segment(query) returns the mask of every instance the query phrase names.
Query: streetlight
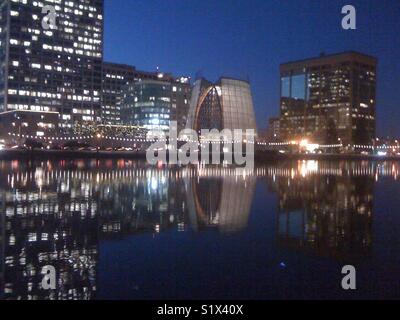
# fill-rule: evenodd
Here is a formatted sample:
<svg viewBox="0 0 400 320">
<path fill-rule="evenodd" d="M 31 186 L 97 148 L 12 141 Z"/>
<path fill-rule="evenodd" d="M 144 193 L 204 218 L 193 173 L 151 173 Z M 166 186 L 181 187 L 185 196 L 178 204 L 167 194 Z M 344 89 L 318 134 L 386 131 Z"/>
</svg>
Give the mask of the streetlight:
<svg viewBox="0 0 400 320">
<path fill-rule="evenodd" d="M 99 144 L 100 146 L 100 141 L 99 141 L 102 137 L 100 133 L 99 134 L 98 132 L 96 136 L 98 140 L 97 143 L 97 148 L 96 146 L 97 151 L 98 153 L 100 148 Z"/>
</svg>

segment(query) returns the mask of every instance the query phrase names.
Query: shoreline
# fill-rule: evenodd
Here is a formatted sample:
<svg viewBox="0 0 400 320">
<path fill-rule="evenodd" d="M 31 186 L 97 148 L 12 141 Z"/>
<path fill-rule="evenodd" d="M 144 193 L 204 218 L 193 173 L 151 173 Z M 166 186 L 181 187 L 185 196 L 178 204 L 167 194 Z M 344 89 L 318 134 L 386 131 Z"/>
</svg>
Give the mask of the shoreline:
<svg viewBox="0 0 400 320">
<path fill-rule="evenodd" d="M 15 160 L 26 159 L 31 160 L 64 159 L 131 159 L 146 160 L 146 151 L 75 151 L 53 150 L 0 150 L 0 160 Z M 400 156 L 394 156 L 365 155 L 357 154 L 281 154 L 269 151 L 259 151 L 255 153 L 255 163 L 265 162 L 269 162 L 285 160 L 331 160 L 338 161 L 342 160 L 361 161 L 400 161 Z"/>
<path fill-rule="evenodd" d="M 50 150 L 2 150 L 0 153 L 0 160 L 9 160 L 32 159 L 99 159 L 146 159 L 146 152 L 116 151 L 72 151 Z"/>
</svg>

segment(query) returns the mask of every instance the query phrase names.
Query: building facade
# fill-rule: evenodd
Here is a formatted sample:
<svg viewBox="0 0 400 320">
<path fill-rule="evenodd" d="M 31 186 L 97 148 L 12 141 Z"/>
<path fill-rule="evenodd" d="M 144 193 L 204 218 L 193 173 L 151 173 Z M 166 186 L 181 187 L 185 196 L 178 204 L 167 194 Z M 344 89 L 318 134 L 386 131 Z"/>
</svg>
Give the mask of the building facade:
<svg viewBox="0 0 400 320">
<path fill-rule="evenodd" d="M 171 95 L 171 120 L 177 122 L 177 127 L 179 131 L 183 130 L 186 126 L 188 116 L 190 99 L 191 95 L 191 89 L 190 78 L 186 77 L 175 78 L 171 85 L 172 90 Z"/>
<path fill-rule="evenodd" d="M 8 142 L 17 144 L 25 139 L 32 139 L 46 137 L 52 137 L 57 136 L 59 120 L 59 114 L 56 112 L 41 112 L 25 110 L 14 110 L 0 113 L 0 137 L 6 137 Z"/>
<path fill-rule="evenodd" d="M 192 94 L 187 124 L 187 128 L 193 129 L 200 133 L 201 129 L 217 129 L 220 131 L 224 129 L 228 129 L 232 130 L 239 129 L 243 130 L 250 129 L 257 131 L 250 84 L 246 81 L 228 78 L 221 78 L 216 84 L 212 83 L 204 79 L 200 79 L 196 81 L 192 90 Z"/>
<path fill-rule="evenodd" d="M 140 126 L 150 130 L 162 130 L 166 131 L 169 129 L 171 110 L 171 87 L 170 83 L 166 81 L 150 80 L 145 80 L 141 81 L 135 82 L 127 86 L 121 107 L 121 119 L 123 124 Z"/>
<path fill-rule="evenodd" d="M 121 122 L 120 105 L 121 94 L 123 89 L 130 83 L 132 83 L 134 79 L 136 70 L 133 66 L 111 63 L 107 62 L 103 62 L 102 77 L 102 114 L 101 119 L 103 124 L 117 125 Z"/>
<path fill-rule="evenodd" d="M 102 111 L 101 120 L 103 124 L 110 125 L 122 125 L 121 114 L 121 106 L 120 106 L 124 92 L 128 86 L 136 81 L 143 80 L 158 80 L 165 77 L 169 82 L 172 77 L 168 74 L 164 74 L 157 72 L 149 72 L 137 70 L 134 66 L 107 62 L 103 62 L 102 75 Z"/>
<path fill-rule="evenodd" d="M 101 78 L 103 51 L 103 0 L 87 0 L 83 1 L 73 0 L 41 1 L 13 0 L 3 0 L 0 4 L 0 112 L 15 110 L 27 110 L 35 112 L 59 112 L 60 128 L 66 129 L 71 128 L 74 122 L 92 122 L 100 120 L 101 112 Z M 42 23 L 47 14 L 42 13 L 43 6 L 51 5 L 56 14 L 56 25 L 43 28 Z"/>
<path fill-rule="evenodd" d="M 189 102 L 191 90 L 189 78 L 183 77 L 179 78 L 175 78 L 168 74 L 158 73 L 157 79 L 151 79 L 143 77 L 139 74 L 139 79 L 137 78 L 131 83 L 126 86 L 122 94 L 121 107 L 121 123 L 124 125 L 130 125 L 139 126 L 149 130 L 158 130 L 169 131 L 171 121 L 176 121 L 178 125 L 178 130 L 182 129 L 185 127 L 189 106 Z"/>
<path fill-rule="evenodd" d="M 280 118 L 273 117 L 268 120 L 268 126 L 265 138 L 267 139 L 265 140 L 272 142 L 276 141 L 280 141 Z"/>
<path fill-rule="evenodd" d="M 286 140 L 307 139 L 314 142 L 331 144 L 340 142 L 347 146 L 349 144 L 369 144 L 375 136 L 376 92 L 376 79 L 377 59 L 357 52 L 346 52 L 338 54 L 322 56 L 315 58 L 286 63 L 280 66 L 281 90 L 280 108 L 281 112 L 280 123 L 280 134 L 282 139 Z"/>
</svg>

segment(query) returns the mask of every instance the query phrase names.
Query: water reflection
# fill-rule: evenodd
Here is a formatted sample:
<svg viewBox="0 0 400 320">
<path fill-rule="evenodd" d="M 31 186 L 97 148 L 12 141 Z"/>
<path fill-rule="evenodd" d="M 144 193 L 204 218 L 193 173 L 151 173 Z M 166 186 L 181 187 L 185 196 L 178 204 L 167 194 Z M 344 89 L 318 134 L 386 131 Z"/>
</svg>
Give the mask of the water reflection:
<svg viewBox="0 0 400 320">
<path fill-rule="evenodd" d="M 228 233 L 238 231 L 246 227 L 250 211 L 250 208 L 254 192 L 256 179 L 252 176 L 245 179 L 239 179 L 235 177 L 228 176 L 222 179 L 220 178 L 200 179 L 186 179 L 186 190 L 188 205 L 188 210 L 191 227 L 195 230 L 201 230 L 205 228 L 216 227 L 223 233 Z"/>
<path fill-rule="evenodd" d="M 32 162 L 6 161 L 0 162 L 0 188 L 2 212 L 0 221 L 1 295 L 6 299 L 95 299 L 97 290 L 102 284 L 98 283 L 99 243 L 142 234 L 152 234 L 155 238 L 159 234 L 167 232 L 199 232 L 215 230 L 221 234 L 234 234 L 246 229 L 251 213 L 265 208 L 252 208 L 257 181 L 267 183 L 269 191 L 276 195 L 278 205 L 276 233 L 279 246 L 310 254 L 333 256 L 338 259 L 370 255 L 373 239 L 371 229 L 374 205 L 374 183 L 382 177 L 398 178 L 399 167 L 397 163 L 350 162 L 307 162 L 283 163 L 256 168 L 254 174 L 237 176 L 233 169 L 215 167 L 206 169 L 192 168 L 155 168 L 136 161 L 91 161 Z M 41 289 L 41 270 L 44 265 L 54 265 L 58 273 L 56 290 L 46 291 Z"/>
<path fill-rule="evenodd" d="M 331 255 L 341 259 L 353 259 L 357 256 L 365 256 L 370 252 L 372 243 L 372 225 L 374 178 L 370 177 L 332 176 L 321 176 L 312 175 L 294 180 L 281 177 L 269 182 L 269 187 L 278 194 L 278 241 L 280 245 L 289 247 L 299 250 L 311 251 L 319 255 Z"/>
</svg>

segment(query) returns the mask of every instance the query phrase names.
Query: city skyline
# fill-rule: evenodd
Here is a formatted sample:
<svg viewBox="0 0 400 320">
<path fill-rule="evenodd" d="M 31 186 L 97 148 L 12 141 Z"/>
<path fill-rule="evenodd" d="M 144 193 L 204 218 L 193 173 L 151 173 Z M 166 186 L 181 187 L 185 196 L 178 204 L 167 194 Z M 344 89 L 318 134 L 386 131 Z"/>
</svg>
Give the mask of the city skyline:
<svg viewBox="0 0 400 320">
<path fill-rule="evenodd" d="M 104 60 L 119 63 L 132 64 L 143 70 L 156 70 L 157 66 L 162 70 L 177 74 L 198 75 L 217 80 L 221 74 L 250 80 L 254 95 L 254 101 L 258 128 L 265 129 L 268 118 L 279 115 L 279 65 L 286 62 L 318 56 L 322 52 L 328 55 L 345 51 L 358 51 L 378 58 L 377 119 L 377 136 L 400 136 L 400 130 L 395 123 L 400 117 L 400 112 L 396 107 L 395 85 L 400 81 L 396 59 L 400 51 L 399 46 L 386 46 L 390 35 L 395 36 L 396 27 L 399 23 L 396 18 L 399 7 L 393 2 L 382 7 L 378 1 L 352 1 L 357 11 L 357 30 L 346 31 L 341 28 L 342 10 L 343 2 L 332 1 L 323 8 L 317 3 L 306 0 L 301 8 L 291 3 L 265 3 L 259 0 L 213 3 L 214 11 L 208 11 L 208 1 L 200 3 L 187 3 L 177 0 L 166 2 L 136 3 L 118 0 L 112 1 L 105 0 L 105 9 Z M 163 13 L 174 7 L 174 15 L 167 15 Z M 316 34 L 313 30 L 325 29 L 324 33 Z M 212 25 L 210 29 L 199 26 Z M 125 40 L 129 34 L 129 41 Z"/>
<path fill-rule="evenodd" d="M 128 301 L 144 318 L 199 318 L 219 315 L 254 319 L 260 313 L 251 302 L 264 309 L 268 301 L 376 300 L 399 299 L 400 257 L 400 196 L 400 115 L 397 93 L 400 81 L 398 32 L 400 28 L 400 0 L 383 1 L 249 0 L 0 0 L 0 300 L 57 300 Z"/>
</svg>

